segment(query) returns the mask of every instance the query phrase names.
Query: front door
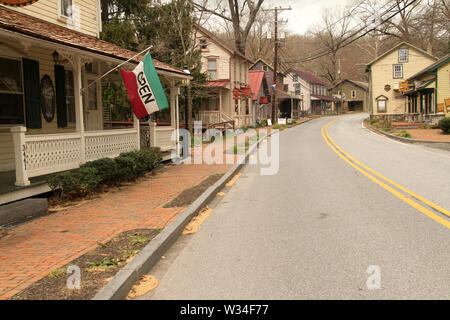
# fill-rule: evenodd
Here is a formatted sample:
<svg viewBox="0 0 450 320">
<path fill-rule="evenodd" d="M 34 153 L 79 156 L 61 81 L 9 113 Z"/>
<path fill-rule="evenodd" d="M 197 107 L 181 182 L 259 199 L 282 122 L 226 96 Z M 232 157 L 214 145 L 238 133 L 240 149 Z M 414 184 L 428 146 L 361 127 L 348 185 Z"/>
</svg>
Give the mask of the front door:
<svg viewBox="0 0 450 320">
<path fill-rule="evenodd" d="M 102 130 L 101 101 L 99 95 L 100 90 L 99 86 L 99 82 L 95 83 L 95 79 L 87 79 L 87 89 L 85 93 L 86 94 L 85 101 L 86 102 L 84 108 L 85 108 L 86 122 L 86 131 Z"/>
</svg>

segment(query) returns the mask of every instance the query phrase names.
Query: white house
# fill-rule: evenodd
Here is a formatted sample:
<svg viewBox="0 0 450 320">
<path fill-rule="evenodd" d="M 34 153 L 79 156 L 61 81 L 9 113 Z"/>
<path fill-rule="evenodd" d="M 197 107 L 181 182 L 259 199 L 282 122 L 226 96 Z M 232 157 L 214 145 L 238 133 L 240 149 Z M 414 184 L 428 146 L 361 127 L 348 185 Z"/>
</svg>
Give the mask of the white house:
<svg viewBox="0 0 450 320">
<path fill-rule="evenodd" d="M 21 7 L 0 6 L 0 173 L 5 177 L 13 176 L 13 181 L 2 177 L 2 185 L 12 187 L 0 189 L 0 204 L 47 191 L 48 187 L 39 176 L 75 168 L 85 162 L 105 157 L 114 157 L 124 152 L 140 148 L 140 121 L 134 117 L 133 125 L 124 129 L 105 129 L 104 112 L 102 100 L 102 81 L 122 81 L 118 72 L 114 72 L 101 81 L 96 81 L 103 73 L 137 55 L 136 53 L 98 39 L 101 28 L 100 0 L 41 0 Z M 165 152 L 175 147 L 177 142 L 171 140 L 172 134 L 178 127 L 178 87 L 189 78 L 183 71 L 155 60 L 155 66 L 162 82 L 170 89 L 167 93 L 170 101 L 170 121 L 163 127 L 150 122 L 150 145 L 161 147 Z M 131 71 L 142 57 L 136 57 L 124 66 Z"/>
</svg>

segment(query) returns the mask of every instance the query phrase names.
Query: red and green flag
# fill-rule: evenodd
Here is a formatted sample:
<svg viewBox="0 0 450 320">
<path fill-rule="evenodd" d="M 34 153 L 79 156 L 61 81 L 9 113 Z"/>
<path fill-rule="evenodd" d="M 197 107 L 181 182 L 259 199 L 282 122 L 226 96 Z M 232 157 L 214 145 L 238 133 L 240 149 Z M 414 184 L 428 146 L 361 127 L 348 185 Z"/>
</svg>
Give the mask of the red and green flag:
<svg viewBox="0 0 450 320">
<path fill-rule="evenodd" d="M 133 111 L 136 117 L 140 119 L 155 112 L 168 108 L 170 107 L 167 99 L 150 54 L 148 53 L 131 73 L 121 69 L 121 71 L 125 86 L 126 86 Z"/>
</svg>

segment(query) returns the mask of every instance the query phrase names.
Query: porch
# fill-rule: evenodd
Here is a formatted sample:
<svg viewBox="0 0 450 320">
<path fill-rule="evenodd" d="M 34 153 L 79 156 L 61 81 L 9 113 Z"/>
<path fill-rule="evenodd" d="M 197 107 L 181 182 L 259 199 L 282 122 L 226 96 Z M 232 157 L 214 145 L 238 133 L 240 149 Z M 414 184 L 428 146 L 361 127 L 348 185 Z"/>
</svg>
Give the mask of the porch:
<svg viewBox="0 0 450 320">
<path fill-rule="evenodd" d="M 95 38 L 15 12 L 10 12 L 2 20 L 8 24 L 0 24 L 0 77 L 1 81 L 0 90 L 2 105 L 0 117 L 0 173 L 10 178 L 13 171 L 15 180 L 3 179 L 6 184 L 3 194 L 21 192 L 21 196 L 8 197 L 11 201 L 48 191 L 48 186 L 44 183 L 46 175 L 76 168 L 86 162 L 108 157 L 113 158 L 122 153 L 138 149 L 142 146 L 160 147 L 166 153 L 178 147 L 178 139 L 172 139 L 179 129 L 178 104 L 179 87 L 183 85 L 183 81 L 190 79 L 183 71 L 154 60 L 155 67 L 170 102 L 170 108 L 160 112 L 152 120 L 164 116 L 165 122 L 159 127 L 155 121 L 141 123 L 132 113 L 125 90 L 119 87 L 122 81 L 118 70 L 114 70 L 101 80 L 102 75 L 125 61 L 131 60 L 124 65 L 125 69 L 132 70 L 143 56 Z M 114 120 L 110 115 L 119 109 L 126 118 L 127 126 L 114 127 L 109 125 Z M 105 98 L 105 84 L 116 83 L 109 98 Z"/>
</svg>

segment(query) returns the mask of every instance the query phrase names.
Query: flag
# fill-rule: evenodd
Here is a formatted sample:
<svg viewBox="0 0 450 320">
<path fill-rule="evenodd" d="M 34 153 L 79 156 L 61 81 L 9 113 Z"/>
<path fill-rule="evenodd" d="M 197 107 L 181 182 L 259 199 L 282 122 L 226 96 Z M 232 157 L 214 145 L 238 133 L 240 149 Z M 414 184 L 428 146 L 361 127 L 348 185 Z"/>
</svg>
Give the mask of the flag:
<svg viewBox="0 0 450 320">
<path fill-rule="evenodd" d="M 269 87 L 273 90 L 275 90 L 277 87 L 278 89 L 278 84 L 275 84 Z"/>
<path fill-rule="evenodd" d="M 147 54 L 132 72 L 128 72 L 122 69 L 121 70 L 123 80 L 126 87 L 133 111 L 136 117 L 140 119 L 155 112 L 168 108 L 169 106 L 164 90 L 158 76 L 150 54 Z"/>
</svg>

